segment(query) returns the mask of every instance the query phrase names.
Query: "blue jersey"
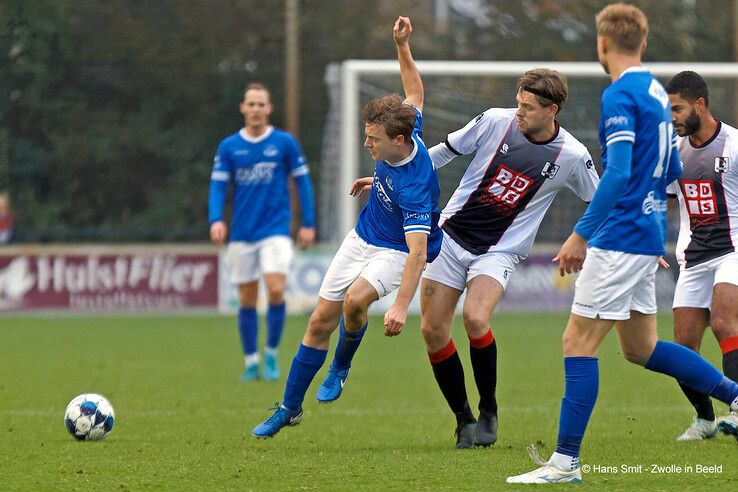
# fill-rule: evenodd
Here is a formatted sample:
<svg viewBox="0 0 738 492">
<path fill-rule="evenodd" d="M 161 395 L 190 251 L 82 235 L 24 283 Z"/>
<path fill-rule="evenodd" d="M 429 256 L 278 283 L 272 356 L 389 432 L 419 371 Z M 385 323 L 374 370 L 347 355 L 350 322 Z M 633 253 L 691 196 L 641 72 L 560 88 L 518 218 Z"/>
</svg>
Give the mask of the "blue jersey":
<svg viewBox="0 0 738 492">
<path fill-rule="evenodd" d="M 617 166 L 629 177 L 621 194 L 611 199 L 616 200 L 602 220 L 591 222 L 594 230 L 589 239 L 589 246 L 634 254 L 663 255 L 666 229 L 666 185 L 681 172 L 671 119 L 671 110 L 668 97 L 662 85 L 643 67 L 630 67 L 603 92 L 599 129 L 599 137 L 602 150 L 602 162 L 605 172 L 600 188 L 607 187 L 606 180 L 608 166 Z M 608 147 L 618 142 L 632 143 L 632 158 L 627 162 L 607 163 Z M 587 219 L 593 218 L 589 209 L 575 229 L 579 233 Z M 590 208 L 595 208 L 596 195 Z"/>
<path fill-rule="evenodd" d="M 298 144 L 291 134 L 270 126 L 265 134 L 256 138 L 249 137 L 243 129 L 222 140 L 216 154 L 212 171 L 209 206 L 209 223 L 223 220 L 223 207 L 229 182 L 234 183 L 230 240 L 251 242 L 278 235 L 289 235 L 291 218 L 288 176 L 294 177 L 298 187 L 302 212 L 302 226 L 314 227 L 312 192 L 308 168 Z"/>
<path fill-rule="evenodd" d="M 424 233 L 429 234 L 427 246 L 427 262 L 433 261 L 440 251 L 442 236 L 438 223 L 440 212 L 438 204 L 440 190 L 437 175 L 427 149 L 422 140 L 422 114 L 416 110 L 416 121 L 412 136 L 414 146 L 410 156 L 398 163 L 391 164 L 385 161 L 376 161 L 373 184 L 370 197 L 365 207 L 361 210 L 355 230 L 359 236 L 369 244 L 409 252 L 405 237 L 405 233 Z"/>
</svg>

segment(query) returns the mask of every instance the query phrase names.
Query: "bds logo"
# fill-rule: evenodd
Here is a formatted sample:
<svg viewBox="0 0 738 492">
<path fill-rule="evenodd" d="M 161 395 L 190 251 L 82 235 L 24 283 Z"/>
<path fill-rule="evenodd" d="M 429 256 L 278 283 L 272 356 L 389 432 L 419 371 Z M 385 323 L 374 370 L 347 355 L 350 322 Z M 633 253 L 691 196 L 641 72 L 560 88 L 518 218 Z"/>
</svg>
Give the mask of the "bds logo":
<svg viewBox="0 0 738 492">
<path fill-rule="evenodd" d="M 686 206 L 688 212 L 691 217 L 717 216 L 717 203 L 712 180 L 685 180 L 681 183 Z"/>
<path fill-rule="evenodd" d="M 506 166 L 501 164 L 494 177 L 491 186 L 486 190 L 492 195 L 496 201 L 503 203 L 513 208 L 522 197 L 526 194 L 533 183 L 533 179 L 514 171 Z"/>
</svg>

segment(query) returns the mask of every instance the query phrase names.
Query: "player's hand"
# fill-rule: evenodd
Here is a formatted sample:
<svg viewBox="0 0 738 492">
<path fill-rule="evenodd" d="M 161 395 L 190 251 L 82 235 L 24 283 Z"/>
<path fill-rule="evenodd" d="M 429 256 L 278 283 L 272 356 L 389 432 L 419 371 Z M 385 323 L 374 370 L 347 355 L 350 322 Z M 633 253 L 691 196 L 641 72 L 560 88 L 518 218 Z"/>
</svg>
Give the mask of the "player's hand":
<svg viewBox="0 0 738 492">
<path fill-rule="evenodd" d="M 658 262 L 660 267 L 666 269 L 670 268 L 670 264 L 667 262 L 663 256 L 660 256 Z"/>
<path fill-rule="evenodd" d="M 586 254 L 587 240 L 574 231 L 564 243 L 558 253 L 553 259 L 554 262 L 559 262 L 559 267 L 560 275 L 563 276 L 567 273 L 575 273 L 581 270 Z"/>
<path fill-rule="evenodd" d="M 217 245 L 221 245 L 225 243 L 228 233 L 228 228 L 226 224 L 222 221 L 217 221 L 212 224 L 210 228 L 210 237 L 212 242 Z"/>
<path fill-rule="evenodd" d="M 370 191 L 373 181 L 373 176 L 369 177 L 360 178 L 356 179 L 353 184 L 349 191 L 349 195 L 357 197 L 359 196 L 365 191 Z"/>
<path fill-rule="evenodd" d="M 315 228 L 306 227 L 302 227 L 298 230 L 297 239 L 297 244 L 300 249 L 305 249 L 311 247 L 315 244 L 315 240 L 316 236 Z"/>
<path fill-rule="evenodd" d="M 392 337 L 400 334 L 405 326 L 407 315 L 407 309 L 397 305 L 398 304 L 394 304 L 387 312 L 384 318 L 385 336 Z"/>
<path fill-rule="evenodd" d="M 410 35 L 413 29 L 409 18 L 407 17 L 399 16 L 394 25 L 393 32 L 393 38 L 395 42 L 398 46 L 407 44 L 409 40 Z"/>
</svg>

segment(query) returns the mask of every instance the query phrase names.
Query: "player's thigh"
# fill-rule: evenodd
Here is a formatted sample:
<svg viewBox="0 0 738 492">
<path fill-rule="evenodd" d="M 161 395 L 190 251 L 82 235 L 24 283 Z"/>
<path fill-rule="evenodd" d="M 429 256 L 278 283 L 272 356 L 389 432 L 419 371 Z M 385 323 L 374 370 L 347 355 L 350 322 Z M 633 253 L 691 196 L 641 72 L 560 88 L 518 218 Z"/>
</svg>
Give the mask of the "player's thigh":
<svg viewBox="0 0 738 492">
<path fill-rule="evenodd" d="M 384 297 L 398 288 L 401 282 L 405 264 L 408 255 L 407 253 L 389 248 L 378 247 L 370 245 L 368 249 L 367 261 L 365 265 L 361 270 L 360 277 L 367 281 L 374 289 L 377 295 L 377 299 Z"/>
<path fill-rule="evenodd" d="M 330 301 L 319 297 L 317 305 L 311 316 L 308 324 L 308 328 L 303 338 L 302 343 L 309 347 L 323 350 L 328 348 L 330 337 L 338 325 L 342 311 L 343 301 Z"/>
<path fill-rule="evenodd" d="M 255 243 L 249 243 L 237 241 L 228 243 L 227 252 L 227 261 L 230 271 L 230 282 L 236 285 L 250 283 L 258 280 L 260 275 L 258 245 Z"/>
<path fill-rule="evenodd" d="M 647 314 L 655 314 L 657 310 L 655 292 L 655 273 L 658 266 L 658 258 L 654 256 L 638 255 L 595 248 L 588 248 L 585 262 L 576 282 L 572 313 L 582 317 L 615 321 L 628 319 L 632 310 Z"/>
<path fill-rule="evenodd" d="M 468 335 L 472 338 L 478 338 L 484 335 L 489 329 L 489 321 L 493 311 L 500 299 L 504 291 L 503 286 L 498 280 L 487 275 L 477 275 L 468 282 L 467 287 L 467 292 L 463 308 L 463 315 L 464 325 Z"/>
<path fill-rule="evenodd" d="M 641 365 L 645 365 L 652 353 L 658 340 L 656 314 L 646 314 L 636 311 L 632 311 L 629 319 L 625 320 L 621 320 L 616 323 L 616 328 L 618 335 L 622 352 L 624 356 L 628 361 Z"/>
<path fill-rule="evenodd" d="M 447 345 L 451 337 L 451 330 L 455 309 L 462 291 L 428 278 L 423 278 L 421 284 L 421 332 L 426 343 L 427 350 L 432 353 L 440 350 Z"/>
<path fill-rule="evenodd" d="M 714 281 L 712 311 L 712 327 L 718 340 L 723 340 L 734 336 L 738 336 L 738 253 L 731 253 L 724 258 L 716 268 Z"/>
<path fill-rule="evenodd" d="M 562 338 L 563 352 L 564 357 L 595 357 L 602 342 L 609 332 L 614 322 L 613 320 L 608 320 L 596 318 L 588 318 L 571 313 L 565 330 Z"/>
<path fill-rule="evenodd" d="M 705 308 L 693 307 L 675 307 L 673 310 L 674 326 L 674 341 L 695 351 L 699 352 L 703 336 L 706 328 L 709 324 L 710 316 L 710 310 Z"/>
<path fill-rule="evenodd" d="M 352 312 L 365 315 L 370 304 L 379 299 L 379 296 L 375 287 L 364 278 L 359 276 L 351 285 L 348 289 L 344 301 L 344 313 Z"/>
<path fill-rule="evenodd" d="M 270 303 L 282 303 L 286 285 L 286 281 L 287 277 L 286 274 L 280 273 L 265 273 L 263 275 L 268 297 Z"/>
<path fill-rule="evenodd" d="M 241 307 L 245 307 L 252 308 L 256 307 L 257 300 L 258 296 L 258 280 L 246 283 L 238 284 L 237 289 L 238 291 L 239 303 Z"/>
<path fill-rule="evenodd" d="M 274 236 L 263 239 L 259 243 L 259 256 L 260 268 L 263 274 L 281 274 L 286 276 L 291 265 L 294 255 L 294 250 L 291 238 L 287 236 Z"/>
<path fill-rule="evenodd" d="M 347 235 L 333 258 L 329 266 L 323 279 L 319 293 L 320 297 L 329 301 L 342 302 L 349 287 L 359 276 L 367 261 L 366 257 L 367 251 L 367 244 L 359 238 L 355 231 L 351 230 Z"/>
<path fill-rule="evenodd" d="M 738 285 L 725 282 L 715 283 L 713 291 L 713 297 L 711 325 L 716 337 L 720 341 L 733 337 L 738 336 Z"/>
</svg>

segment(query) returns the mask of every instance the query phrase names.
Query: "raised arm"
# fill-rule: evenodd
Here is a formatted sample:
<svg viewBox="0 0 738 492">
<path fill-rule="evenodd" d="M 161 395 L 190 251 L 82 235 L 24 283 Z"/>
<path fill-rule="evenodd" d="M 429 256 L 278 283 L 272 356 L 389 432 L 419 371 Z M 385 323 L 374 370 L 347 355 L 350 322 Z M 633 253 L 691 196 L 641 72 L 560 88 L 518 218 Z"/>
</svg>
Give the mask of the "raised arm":
<svg viewBox="0 0 738 492">
<path fill-rule="evenodd" d="M 404 101 L 422 111 L 424 100 L 424 93 L 422 81 L 412 56 L 409 44 L 409 40 L 412 30 L 412 25 L 409 18 L 401 16 L 395 22 L 393 30 L 393 37 L 396 45 L 402 81 L 406 99 Z"/>
</svg>

